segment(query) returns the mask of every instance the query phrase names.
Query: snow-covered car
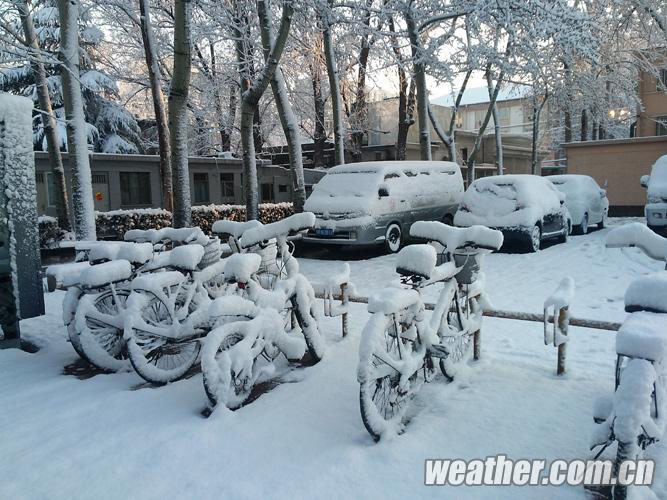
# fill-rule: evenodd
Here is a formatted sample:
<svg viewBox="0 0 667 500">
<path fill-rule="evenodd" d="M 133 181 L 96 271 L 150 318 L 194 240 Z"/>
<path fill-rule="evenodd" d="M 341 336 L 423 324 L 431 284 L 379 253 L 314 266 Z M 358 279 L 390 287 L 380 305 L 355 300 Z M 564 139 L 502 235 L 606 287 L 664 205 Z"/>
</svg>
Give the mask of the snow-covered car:
<svg viewBox="0 0 667 500">
<path fill-rule="evenodd" d="M 557 238 L 562 242 L 566 241 L 569 233 L 569 213 L 564 205 L 565 195 L 558 191 L 550 181 L 543 177 L 532 175 L 503 175 L 482 178 L 474 181 L 465 192 L 462 202 L 454 218 L 455 225 L 465 227 L 475 225 L 482 225 L 502 231 L 506 240 L 519 240 L 532 252 L 539 250 L 542 240 Z"/>
<path fill-rule="evenodd" d="M 647 194 L 648 198 L 645 207 L 645 214 L 648 226 L 655 231 L 667 229 L 667 155 L 659 157 L 653 166 L 650 175 L 645 175 L 641 177 L 641 186 L 647 188 Z"/>
<path fill-rule="evenodd" d="M 565 204 L 571 216 L 573 230 L 579 234 L 586 234 L 591 224 L 597 224 L 600 229 L 605 226 L 609 208 L 609 203 L 605 189 L 602 189 L 592 177 L 586 175 L 570 174 L 547 176 L 557 189 L 566 195 Z"/>
<path fill-rule="evenodd" d="M 388 252 L 397 252 L 408 235 L 413 222 L 420 220 L 434 220 L 451 224 L 464 192 L 462 176 L 458 164 L 452 162 L 434 161 L 385 161 L 381 162 L 364 162 L 333 167 L 314 187 L 313 191 L 305 203 L 304 210 L 312 212 L 316 215 L 315 227 L 302 238 L 305 243 L 336 245 L 384 245 Z"/>
</svg>

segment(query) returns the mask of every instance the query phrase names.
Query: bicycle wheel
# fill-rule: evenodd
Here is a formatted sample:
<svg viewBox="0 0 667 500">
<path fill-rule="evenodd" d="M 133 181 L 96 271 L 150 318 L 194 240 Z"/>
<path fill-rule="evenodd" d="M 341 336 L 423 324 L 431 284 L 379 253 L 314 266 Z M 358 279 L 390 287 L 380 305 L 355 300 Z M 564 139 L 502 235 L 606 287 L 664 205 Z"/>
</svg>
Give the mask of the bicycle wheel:
<svg viewBox="0 0 667 500">
<path fill-rule="evenodd" d="M 178 380 L 184 376 L 197 360 L 201 347 L 199 340 L 194 331 L 184 335 L 184 328 L 192 328 L 187 322 L 187 316 L 197 309 L 193 301 L 189 301 L 188 312 L 183 323 L 177 319 L 183 315 L 178 313 L 184 306 L 184 301 L 177 297 L 175 303 L 168 298 L 147 293 L 143 295 L 143 303 L 136 312 L 130 324 L 127 344 L 131 364 L 138 374 L 147 381 L 160 386 Z"/>
<path fill-rule="evenodd" d="M 206 338 L 202 358 L 202 369 L 204 389 L 212 405 L 223 404 L 230 409 L 238 409 L 248 398 L 252 390 L 254 379 L 254 370 L 255 360 L 253 359 L 240 365 L 233 361 L 240 357 L 247 358 L 244 332 L 235 324 L 229 324 L 219 330 L 224 334 L 217 335 L 213 332 Z"/>
<path fill-rule="evenodd" d="M 448 357 L 439 359 L 440 370 L 448 383 L 453 381 L 462 363 L 466 362 L 470 357 L 473 345 L 473 335 L 479 320 L 481 319 L 481 311 L 479 305 L 479 296 L 459 298 L 458 293 L 454 298 L 454 310 L 449 312 L 444 318 L 439 331 L 440 343 L 448 351 Z"/>
<path fill-rule="evenodd" d="M 307 348 L 311 356 L 316 363 L 322 360 L 326 351 L 326 347 L 322 336 L 320 330 L 315 301 L 314 292 L 311 286 L 304 277 L 297 281 L 296 291 L 290 300 L 296 321 L 303 333 Z"/>
<path fill-rule="evenodd" d="M 126 309 L 125 305 L 130 292 L 128 288 L 116 288 L 115 293 L 111 290 L 106 290 L 96 295 L 89 294 L 83 296 L 79 302 L 73 325 L 73 333 L 69 338 L 77 338 L 78 342 L 71 342 L 77 350 L 77 343 L 81 351 L 82 357 L 101 370 L 108 372 L 120 371 L 128 368 L 126 343 L 123 337 L 124 318 Z"/>
<path fill-rule="evenodd" d="M 371 318 L 362 332 L 358 370 L 358 379 L 360 383 L 359 397 L 362 422 L 369 433 L 376 442 L 386 433 L 401 433 L 404 426 L 403 419 L 410 399 L 417 389 L 417 379 L 419 370 L 402 377 L 401 369 L 407 365 L 407 359 L 414 349 L 414 343 L 402 337 L 392 317 L 377 312 Z"/>
</svg>

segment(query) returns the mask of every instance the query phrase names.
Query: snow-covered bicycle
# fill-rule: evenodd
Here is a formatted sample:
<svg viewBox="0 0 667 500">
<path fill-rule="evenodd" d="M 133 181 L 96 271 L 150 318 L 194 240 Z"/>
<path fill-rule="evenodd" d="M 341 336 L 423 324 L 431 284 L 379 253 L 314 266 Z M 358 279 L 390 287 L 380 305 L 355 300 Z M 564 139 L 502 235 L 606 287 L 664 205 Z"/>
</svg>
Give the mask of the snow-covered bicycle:
<svg viewBox="0 0 667 500">
<path fill-rule="evenodd" d="M 462 229 L 448 226 L 439 222 L 416 222 L 411 226 L 410 235 L 434 243 L 410 245 L 399 252 L 396 268 L 402 286 L 388 287 L 369 299 L 368 311 L 372 314 L 362 332 L 357 375 L 360 386 L 360 408 L 364 426 L 376 441 L 386 433 L 398 433 L 402 431 L 405 413 L 409 401 L 418 391 L 424 381 L 429 381 L 435 374 L 434 360 L 438 360 L 442 372 L 447 380 L 453 380 L 459 365 L 469 357 L 474 332 L 479 331 L 482 317 L 483 281 L 478 275 L 481 255 L 498 250 L 503 242 L 502 232 L 478 226 Z M 444 284 L 432 314 L 428 317 L 421 293 L 424 288 L 435 283 Z M 444 262 L 437 265 L 437 244 L 442 247 L 441 255 Z"/>
<path fill-rule="evenodd" d="M 157 231 L 151 230 L 140 233 L 151 233 L 160 240 L 162 248 L 178 244 L 182 245 L 169 251 L 155 252 L 156 241 L 137 236 L 137 240 L 128 237 L 126 242 L 98 242 L 87 249 L 87 256 L 92 265 L 80 273 L 76 285 L 69 287 L 63 309 L 64 322 L 67 326 L 71 343 L 79 355 L 101 370 L 108 371 L 118 371 L 128 367 L 129 358 L 124 337 L 124 325 L 126 318 L 127 300 L 131 293 L 131 282 L 139 276 L 160 271 L 169 266 L 170 259 L 178 260 L 178 255 L 189 251 L 184 249 L 194 245 L 201 249 L 202 257 L 199 263 L 219 260 L 219 240 L 207 238 L 199 228 L 167 228 Z"/>
<path fill-rule="evenodd" d="M 307 278 L 299 273 L 299 266 L 288 243 L 288 235 L 313 227 L 315 220 L 313 213 L 301 213 L 271 224 L 253 227 L 244 231 L 240 237 L 232 236 L 229 244 L 239 252 L 228 258 L 224 273 L 226 280 L 236 288 L 236 295 L 219 298 L 209 311 L 213 318 L 226 318 L 222 325 L 212 331 L 205 339 L 202 355 L 202 370 L 205 391 L 213 405 L 222 404 L 233 409 L 245 403 L 256 381 L 273 374 L 273 362 L 281 353 L 289 360 L 300 360 L 307 349 L 313 361 L 318 362 L 324 357 L 325 347 L 319 329 L 319 318 L 313 289 Z M 233 228 L 227 227 L 225 231 L 233 235 Z M 223 232 L 220 224 L 215 230 Z"/>
<path fill-rule="evenodd" d="M 591 450 L 596 450 L 596 459 L 613 443 L 617 444 L 614 473 L 617 478 L 623 462 L 638 458 L 648 447 L 661 439 L 667 427 L 667 271 L 661 271 L 632 281 L 625 294 L 625 310 L 630 313 L 617 333 L 616 346 L 615 392 L 613 397 L 602 397 L 597 400 L 594 409 L 594 420 L 597 424 L 593 436 Z M 608 248 L 637 247 L 656 260 L 667 261 L 667 239 L 657 235 L 642 224 L 634 223 L 617 228 L 608 234 L 606 244 Z M 627 485 L 618 483 L 613 488 L 613 499 L 625 499 L 627 495 Z"/>
</svg>

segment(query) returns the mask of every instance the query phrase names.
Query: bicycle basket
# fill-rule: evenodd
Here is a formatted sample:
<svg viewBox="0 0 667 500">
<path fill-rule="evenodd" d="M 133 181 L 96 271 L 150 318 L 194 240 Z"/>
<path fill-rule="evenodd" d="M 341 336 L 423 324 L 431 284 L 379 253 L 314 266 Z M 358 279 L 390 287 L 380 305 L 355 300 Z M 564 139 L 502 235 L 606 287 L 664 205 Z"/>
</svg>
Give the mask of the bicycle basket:
<svg viewBox="0 0 667 500">
<path fill-rule="evenodd" d="M 453 257 L 456 266 L 462 269 L 456 274 L 456 279 L 459 284 L 472 284 L 476 279 L 480 269 L 478 257 L 475 255 L 460 253 L 454 253 Z"/>
</svg>

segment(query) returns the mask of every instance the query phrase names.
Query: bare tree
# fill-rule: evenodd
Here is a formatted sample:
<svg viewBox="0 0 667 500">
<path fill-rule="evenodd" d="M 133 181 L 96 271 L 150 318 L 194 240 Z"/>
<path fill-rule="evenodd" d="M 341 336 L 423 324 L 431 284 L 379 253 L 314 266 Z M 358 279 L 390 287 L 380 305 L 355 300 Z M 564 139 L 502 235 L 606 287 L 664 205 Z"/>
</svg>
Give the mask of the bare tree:
<svg viewBox="0 0 667 500">
<path fill-rule="evenodd" d="M 89 161 L 86 128 L 79 72 L 79 47 L 78 34 L 79 0 L 58 0 L 58 5 L 60 28 L 60 48 L 59 55 L 62 65 L 61 75 L 63 87 L 63 96 L 66 121 L 68 156 L 72 180 L 72 206 L 74 218 L 74 231 L 78 240 L 96 240 L 96 232 L 94 206 L 92 188 L 92 179 Z"/>
<path fill-rule="evenodd" d="M 263 69 L 245 91 L 241 94 L 241 136 L 245 183 L 246 215 L 247 220 L 258 219 L 259 215 L 258 206 L 258 187 L 255 145 L 253 139 L 253 120 L 258 108 L 259 101 L 273 77 L 285 47 L 294 10 L 290 0 L 286 0 L 283 4 L 282 14 L 280 23 L 275 40 L 265 58 L 266 63 Z M 257 0 L 258 10 L 266 7 L 258 5 L 268 0 Z M 241 59 L 239 63 L 244 63 Z"/>
<path fill-rule="evenodd" d="M 71 228 L 67 190 L 63 165 L 59 147 L 60 143 L 57 134 L 57 125 L 50 98 L 46 74 L 40 51 L 37 37 L 27 1 L 17 0 L 16 5 L 21 21 L 25 37 L 25 45 L 32 51 L 30 61 L 35 80 L 35 86 L 41 113 L 41 118 L 47 143 L 49 161 L 54 178 L 56 199 L 55 198 L 56 211 L 59 227 L 68 232 Z"/>
<path fill-rule="evenodd" d="M 169 211 L 173 211 L 173 190 L 169 131 L 161 84 L 161 77 L 150 14 L 150 7 L 147 0 L 139 0 L 140 14 L 140 26 L 151 93 L 158 137 L 161 181 L 162 185 L 162 208 Z"/>
<path fill-rule="evenodd" d="M 271 79 L 271 86 L 279 117 L 288 146 L 289 158 L 293 179 L 293 202 L 295 212 L 302 212 L 306 197 L 303 167 L 303 158 L 299 126 L 290 104 L 285 79 L 281 68 L 278 64 Z M 267 65 L 271 49 L 276 43 L 270 8 L 262 1 L 258 1 L 257 6 L 261 29 L 261 35 L 265 61 Z"/>
<path fill-rule="evenodd" d="M 171 160 L 173 171 L 174 188 L 173 199 L 174 203 L 173 218 L 173 227 L 186 227 L 191 225 L 191 201 L 189 179 L 188 152 L 188 99 L 191 71 L 191 0 L 175 0 L 174 9 L 174 58 L 171 85 L 168 102 L 171 154 Z"/>
</svg>

